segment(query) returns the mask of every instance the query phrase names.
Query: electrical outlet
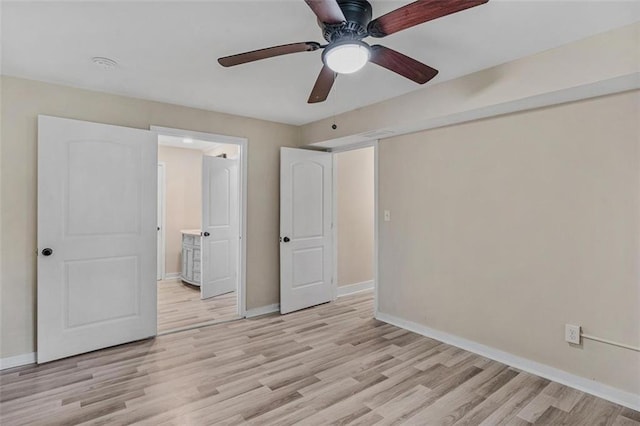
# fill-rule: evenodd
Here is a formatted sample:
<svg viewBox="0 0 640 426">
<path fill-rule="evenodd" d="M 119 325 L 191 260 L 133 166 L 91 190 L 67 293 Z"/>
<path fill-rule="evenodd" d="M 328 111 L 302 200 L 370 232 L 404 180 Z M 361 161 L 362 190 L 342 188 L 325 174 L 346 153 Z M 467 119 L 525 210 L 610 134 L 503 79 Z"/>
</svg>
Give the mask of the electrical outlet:
<svg viewBox="0 0 640 426">
<path fill-rule="evenodd" d="M 576 325 L 565 324 L 565 340 L 570 343 L 575 344 L 581 344 L 581 327 Z"/>
<path fill-rule="evenodd" d="M 390 210 L 384 210 L 384 221 L 388 222 L 388 221 L 392 220 L 390 218 Z"/>
</svg>

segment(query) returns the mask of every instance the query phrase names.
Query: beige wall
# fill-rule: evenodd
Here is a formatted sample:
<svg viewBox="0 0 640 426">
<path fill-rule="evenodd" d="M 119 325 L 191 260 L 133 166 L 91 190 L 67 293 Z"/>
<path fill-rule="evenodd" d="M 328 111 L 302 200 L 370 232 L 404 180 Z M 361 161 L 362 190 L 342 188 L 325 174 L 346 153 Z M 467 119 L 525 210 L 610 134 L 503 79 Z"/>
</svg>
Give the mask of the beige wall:
<svg viewBox="0 0 640 426">
<path fill-rule="evenodd" d="M 181 269 L 182 237 L 181 230 L 190 229 L 200 229 L 201 225 L 202 181 L 202 151 L 198 150 L 159 146 L 158 151 L 158 162 L 165 162 L 165 273 L 179 273 Z"/>
<path fill-rule="evenodd" d="M 382 141 L 379 150 L 380 210 L 391 209 L 391 222 L 380 222 L 380 272 L 379 295 L 380 311 L 579 375 L 633 393 L 640 394 L 640 353 L 586 340 L 581 348 L 564 343 L 564 323 L 581 325 L 586 333 L 640 347 L 640 91 L 635 91 L 407 135 Z"/>
<path fill-rule="evenodd" d="M 0 197 L 2 248 L 12 247 L 2 252 L 0 279 L 1 319 L 1 340 L 0 357 L 7 357 L 35 351 L 36 215 L 36 116 L 43 114 L 145 129 L 155 125 L 242 137 L 249 139 L 248 158 L 247 306 L 251 309 L 279 302 L 279 259 L 278 255 L 279 217 L 279 146 L 296 146 L 299 139 L 299 129 L 292 126 L 202 110 L 2 76 L 1 156 L 0 179 L 2 184 Z"/>
<path fill-rule="evenodd" d="M 338 286 L 360 283 L 373 280 L 374 230 L 374 147 L 342 152 L 335 155 L 337 171 L 337 225 L 338 247 L 338 275 L 337 280 Z"/>
</svg>

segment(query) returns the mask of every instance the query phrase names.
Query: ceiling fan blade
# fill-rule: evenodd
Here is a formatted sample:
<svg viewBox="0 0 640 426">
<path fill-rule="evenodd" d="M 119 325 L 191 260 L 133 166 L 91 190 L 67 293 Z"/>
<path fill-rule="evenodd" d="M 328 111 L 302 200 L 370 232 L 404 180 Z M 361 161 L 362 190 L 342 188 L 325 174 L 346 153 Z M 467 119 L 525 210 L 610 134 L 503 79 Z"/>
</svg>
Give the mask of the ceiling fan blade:
<svg viewBox="0 0 640 426">
<path fill-rule="evenodd" d="M 489 0 L 419 0 L 388 13 L 370 22 L 368 26 L 368 32 L 370 36 L 377 37 L 383 37 L 428 21 L 473 7 L 489 2 Z"/>
<path fill-rule="evenodd" d="M 346 19 L 336 0 L 304 0 L 316 15 L 321 22 L 328 24 L 338 24 L 346 21 Z"/>
<path fill-rule="evenodd" d="M 220 58 L 217 61 L 223 66 L 228 67 L 250 62 L 273 57 L 283 55 L 307 51 L 314 51 L 320 48 L 320 44 L 315 42 L 301 42 L 271 47 L 229 56 Z"/>
<path fill-rule="evenodd" d="M 438 74 L 438 70 L 430 67 L 416 60 L 396 51 L 380 45 L 373 45 L 371 48 L 370 62 L 374 63 L 409 79 L 419 84 L 424 84 L 433 78 Z"/>
<path fill-rule="evenodd" d="M 317 103 L 325 101 L 334 83 L 336 77 L 336 73 L 328 67 L 329 66 L 324 65 L 316 81 L 309 98 L 307 103 Z"/>
</svg>

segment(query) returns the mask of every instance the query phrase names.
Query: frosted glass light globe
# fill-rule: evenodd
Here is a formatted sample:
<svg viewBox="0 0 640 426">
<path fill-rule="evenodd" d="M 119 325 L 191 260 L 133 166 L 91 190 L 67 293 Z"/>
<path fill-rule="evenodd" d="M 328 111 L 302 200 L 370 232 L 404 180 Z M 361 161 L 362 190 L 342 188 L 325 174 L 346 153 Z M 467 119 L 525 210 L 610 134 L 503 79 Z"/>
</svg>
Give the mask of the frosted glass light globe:
<svg viewBox="0 0 640 426">
<path fill-rule="evenodd" d="M 364 45 L 353 43 L 347 43 L 329 47 L 325 53 L 324 58 L 326 65 L 334 71 L 341 74 L 350 74 L 362 69 L 369 60 L 370 54 L 369 49 Z"/>
</svg>

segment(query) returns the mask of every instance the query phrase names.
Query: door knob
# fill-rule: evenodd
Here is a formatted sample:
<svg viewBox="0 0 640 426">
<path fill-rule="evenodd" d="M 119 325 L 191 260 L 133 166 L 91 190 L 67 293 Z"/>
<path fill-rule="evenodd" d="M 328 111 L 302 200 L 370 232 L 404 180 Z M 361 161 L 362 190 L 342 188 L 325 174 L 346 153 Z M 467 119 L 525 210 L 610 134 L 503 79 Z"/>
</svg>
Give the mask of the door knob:
<svg viewBox="0 0 640 426">
<path fill-rule="evenodd" d="M 207 237 L 211 234 L 209 232 L 205 232 L 202 234 L 204 237 Z"/>
<path fill-rule="evenodd" d="M 286 243 L 290 241 L 290 238 L 285 236 L 283 239 L 284 242 Z"/>
<path fill-rule="evenodd" d="M 41 251 L 42 255 L 47 256 L 51 256 L 49 255 L 53 254 L 53 250 L 50 248 L 46 248 Z"/>
</svg>

